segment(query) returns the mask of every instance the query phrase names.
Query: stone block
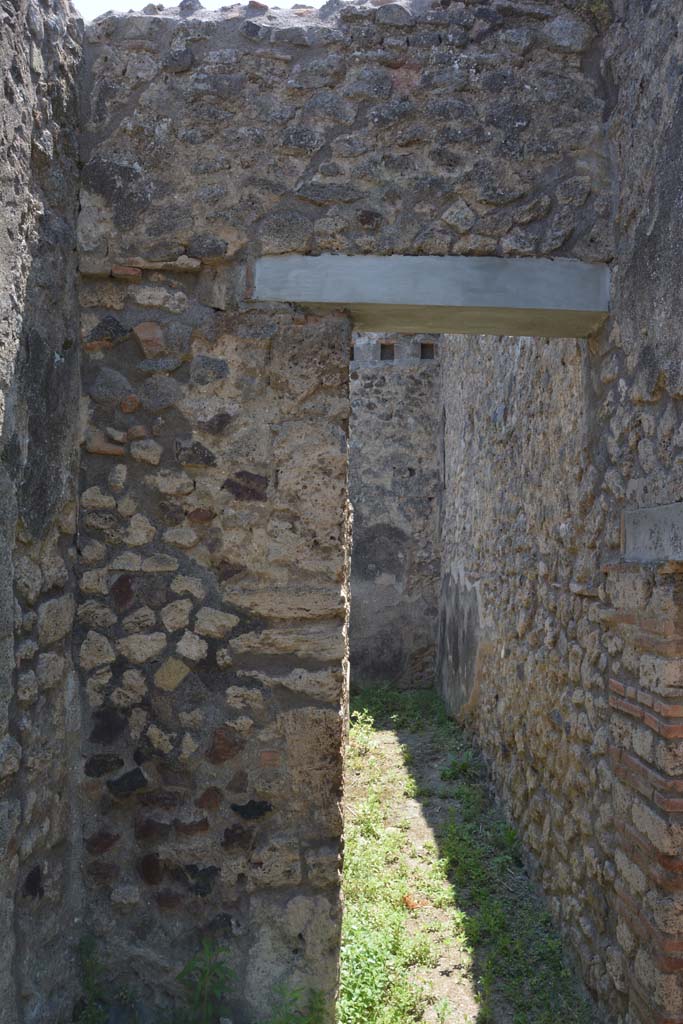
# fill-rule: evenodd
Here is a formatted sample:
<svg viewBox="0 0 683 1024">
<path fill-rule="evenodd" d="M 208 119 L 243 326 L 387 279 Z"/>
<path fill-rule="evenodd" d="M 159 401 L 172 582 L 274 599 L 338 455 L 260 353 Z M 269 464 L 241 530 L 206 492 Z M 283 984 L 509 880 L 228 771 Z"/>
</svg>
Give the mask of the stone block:
<svg viewBox="0 0 683 1024">
<path fill-rule="evenodd" d="M 187 676 L 190 670 L 187 665 L 179 659 L 175 658 L 168 658 L 155 673 L 154 680 L 156 687 L 167 692 L 174 692 Z"/>
<path fill-rule="evenodd" d="M 64 639 L 70 632 L 73 624 L 75 613 L 75 602 L 70 594 L 44 602 L 38 609 L 38 638 L 41 646 L 48 646 Z"/>
</svg>

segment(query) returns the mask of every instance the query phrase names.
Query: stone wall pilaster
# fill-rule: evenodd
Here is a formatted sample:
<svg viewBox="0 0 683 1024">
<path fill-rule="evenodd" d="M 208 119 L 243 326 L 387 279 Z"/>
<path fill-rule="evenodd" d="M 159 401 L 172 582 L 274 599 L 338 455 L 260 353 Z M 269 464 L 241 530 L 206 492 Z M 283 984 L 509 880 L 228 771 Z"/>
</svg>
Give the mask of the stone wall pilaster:
<svg viewBox="0 0 683 1024">
<path fill-rule="evenodd" d="M 679 1024 L 683 1019 L 683 566 L 677 564 L 654 566 L 618 563 L 607 568 L 608 589 L 613 608 L 607 619 L 623 645 L 615 675 L 609 681 L 609 702 L 611 713 L 609 754 L 614 774 L 614 816 L 617 845 L 615 856 L 617 875 L 614 883 L 617 930 L 626 963 L 625 973 L 632 1017 L 643 1024 Z"/>
<path fill-rule="evenodd" d="M 81 554 L 77 641 L 84 697 L 83 772 L 84 839 L 91 920 L 112 984 L 127 985 L 143 1005 L 160 1006 L 174 1000 L 174 976 L 207 936 L 226 948 L 238 980 L 233 1007 L 236 1020 L 266 1017 L 277 1004 L 279 987 L 335 995 L 338 957 L 342 758 L 346 700 L 346 528 L 349 324 L 344 317 L 296 317 L 287 308 L 219 311 L 203 303 L 202 274 L 165 274 L 115 286 L 111 304 L 85 336 L 84 388 L 90 412 L 84 436 L 79 544 Z M 83 297 L 102 297 L 96 280 L 84 283 Z M 130 956 L 142 928 L 146 938 L 136 963 Z M 154 311 L 142 299 L 152 291 L 160 297 Z"/>
</svg>

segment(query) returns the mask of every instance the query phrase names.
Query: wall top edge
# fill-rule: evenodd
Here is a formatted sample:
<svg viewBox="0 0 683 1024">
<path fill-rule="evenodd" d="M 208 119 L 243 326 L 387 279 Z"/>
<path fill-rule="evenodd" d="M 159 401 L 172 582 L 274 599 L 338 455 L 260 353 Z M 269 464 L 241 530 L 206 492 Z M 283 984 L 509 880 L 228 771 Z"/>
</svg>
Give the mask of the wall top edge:
<svg viewBox="0 0 683 1024">
<path fill-rule="evenodd" d="M 253 23 L 253 30 L 246 33 L 256 41 L 262 40 L 267 29 L 290 29 L 289 36 L 276 41 L 306 46 L 336 41 L 327 34 L 336 26 L 343 28 L 350 23 L 375 23 L 388 29 L 408 29 L 418 24 L 451 25 L 456 29 L 473 14 L 457 4 L 451 9 L 442 7 L 440 0 L 407 0 L 385 3 L 381 0 L 365 3 L 354 0 L 329 0 L 317 9 L 301 3 L 289 8 L 268 5 L 257 0 L 247 3 L 233 3 L 216 10 L 206 10 L 199 0 L 184 0 L 177 6 L 165 6 L 161 3 L 150 3 L 140 11 L 108 11 L 87 25 L 87 32 L 95 43 L 103 27 L 126 23 L 136 23 L 142 28 L 149 22 L 223 23 L 233 21 Z M 568 18 L 582 29 L 583 40 L 577 51 L 585 49 L 593 32 L 592 26 L 571 12 L 572 4 L 534 2 L 530 0 L 516 0 L 514 12 L 515 19 L 528 19 L 537 26 L 563 19 L 563 27 Z M 510 4 L 501 0 L 493 0 L 489 5 L 491 17 L 510 15 Z M 566 38 L 557 42 L 558 33 L 549 29 L 546 41 L 548 47 L 566 53 L 568 49 Z M 310 36 L 310 29 L 321 29 L 321 37 Z M 292 29 L 300 31 L 297 39 L 292 33 Z"/>
</svg>

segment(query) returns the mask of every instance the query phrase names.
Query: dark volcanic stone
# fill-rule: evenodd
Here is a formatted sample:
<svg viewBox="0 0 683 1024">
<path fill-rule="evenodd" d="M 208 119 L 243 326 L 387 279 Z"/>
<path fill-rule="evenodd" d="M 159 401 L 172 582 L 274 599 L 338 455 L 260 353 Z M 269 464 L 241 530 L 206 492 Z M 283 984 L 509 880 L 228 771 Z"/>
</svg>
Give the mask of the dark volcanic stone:
<svg viewBox="0 0 683 1024">
<path fill-rule="evenodd" d="M 175 446 L 176 460 L 182 465 L 211 466 L 216 465 L 216 458 L 214 454 L 200 442 L 186 439 L 176 439 Z"/>
<path fill-rule="evenodd" d="M 250 846 L 253 835 L 252 831 L 244 826 L 240 824 L 228 827 L 224 831 L 222 842 L 222 846 L 229 849 L 233 847 L 244 848 Z"/>
<path fill-rule="evenodd" d="M 157 374 L 148 379 L 142 391 L 141 397 L 144 408 L 152 412 L 159 412 L 174 405 L 182 395 L 182 389 L 178 382 L 171 378 Z"/>
<path fill-rule="evenodd" d="M 231 804 L 232 810 L 246 820 L 251 820 L 261 818 L 273 810 L 272 805 L 267 801 L 250 800 L 244 804 Z"/>
<path fill-rule="evenodd" d="M 163 866 L 157 853 L 149 853 L 142 857 L 138 863 L 138 871 L 141 878 L 149 885 L 158 885 L 162 881 L 164 872 Z"/>
<path fill-rule="evenodd" d="M 360 210 L 357 215 L 357 219 L 360 225 L 365 228 L 376 230 L 380 227 L 383 219 L 381 214 L 372 210 Z"/>
<path fill-rule="evenodd" d="M 248 776 L 245 770 L 241 770 L 234 775 L 230 780 L 228 784 L 228 789 L 233 792 L 238 793 L 244 792 L 248 786 Z"/>
<path fill-rule="evenodd" d="M 194 236 L 188 243 L 186 250 L 188 256 L 199 259 L 208 263 L 219 260 L 225 253 L 227 246 L 223 240 L 211 235 L 203 235 L 199 236 Z"/>
<path fill-rule="evenodd" d="M 173 372 L 182 365 L 182 358 L 175 356 L 161 356 L 163 357 L 146 359 L 140 362 L 137 367 L 139 372 L 145 374 L 168 373 Z"/>
<path fill-rule="evenodd" d="M 124 731 L 126 724 L 126 717 L 117 710 L 110 708 L 102 708 L 93 711 L 93 726 L 90 736 L 90 742 L 106 745 L 113 743 Z M 104 774 L 108 771 L 115 770 L 115 768 L 105 767 L 100 774 Z M 96 761 L 96 758 L 91 758 L 90 761 Z"/>
<path fill-rule="evenodd" d="M 185 515 L 182 506 L 175 501 L 167 500 L 163 500 L 159 503 L 160 515 L 164 522 L 170 525 L 178 525 L 184 521 Z"/>
<path fill-rule="evenodd" d="M 219 577 L 222 581 L 229 580 L 245 570 L 245 566 L 229 562 L 224 560 L 219 563 L 218 568 L 218 573 Z"/>
<path fill-rule="evenodd" d="M 168 809 L 177 807 L 181 800 L 181 795 L 176 791 L 164 789 L 155 789 L 148 791 L 141 795 L 140 799 L 140 803 L 145 806 L 154 807 L 169 808 Z"/>
<path fill-rule="evenodd" d="M 100 404 L 115 404 L 125 397 L 131 394 L 133 388 L 125 376 L 117 371 L 103 366 L 99 371 L 95 381 L 89 389 L 89 393 L 93 400 Z"/>
<path fill-rule="evenodd" d="M 301 186 L 297 191 L 298 196 L 318 205 L 345 203 L 354 203 L 363 197 L 360 191 L 353 186 L 344 184 L 308 183 Z"/>
<path fill-rule="evenodd" d="M 184 880 L 194 894 L 203 897 L 208 896 L 211 892 L 217 879 L 220 874 L 220 869 L 214 866 L 200 867 L 194 864 L 183 865 L 185 876 Z"/>
<path fill-rule="evenodd" d="M 128 609 L 134 601 L 135 595 L 132 576 L 125 574 L 119 577 L 110 588 L 110 594 L 115 610 L 120 613 Z"/>
<path fill-rule="evenodd" d="M 41 899 L 44 894 L 44 888 L 42 882 L 42 872 L 40 866 L 37 865 L 28 872 L 23 885 L 23 895 L 32 899 Z"/>
<path fill-rule="evenodd" d="M 208 420 L 198 423 L 201 429 L 214 434 L 222 434 L 230 425 L 235 416 L 225 412 L 216 414 Z"/>
<path fill-rule="evenodd" d="M 176 74 L 189 70 L 193 63 L 193 55 L 191 51 L 187 46 L 186 48 L 172 49 L 165 55 L 163 62 L 164 69 Z M 189 255 L 195 255 L 190 252 Z"/>
<path fill-rule="evenodd" d="M 97 342 L 102 341 L 109 342 L 113 345 L 121 341 L 128 336 L 129 330 L 120 323 L 114 316 L 108 315 L 103 318 L 90 332 L 86 340 L 88 342 Z"/>
<path fill-rule="evenodd" d="M 251 501 L 265 501 L 267 497 L 267 490 L 268 482 L 266 477 L 246 471 L 239 471 L 234 477 L 226 479 L 221 488 L 227 490 L 238 500 Z"/>
<path fill-rule="evenodd" d="M 135 225 L 142 212 L 149 206 L 152 196 L 152 188 L 145 180 L 141 169 L 136 163 L 116 160 L 108 160 L 98 156 L 89 161 L 83 169 L 83 178 L 87 188 L 110 200 L 112 206 L 115 226 L 122 230 L 130 229 Z"/>
<path fill-rule="evenodd" d="M 137 767 L 115 779 L 108 780 L 106 784 L 108 788 L 114 797 L 121 799 L 125 798 L 144 788 L 148 785 L 148 781 L 141 768 Z"/>
<path fill-rule="evenodd" d="M 123 759 L 115 755 L 100 754 L 89 757 L 85 763 L 84 770 L 86 776 L 92 778 L 96 778 L 119 771 L 123 767 L 124 763 Z"/>
<path fill-rule="evenodd" d="M 168 601 L 168 586 L 166 581 L 161 574 L 149 574 L 149 578 L 138 578 L 136 585 L 136 595 L 141 603 L 149 606 L 154 609 L 159 609 Z"/>
<path fill-rule="evenodd" d="M 190 369 L 190 377 L 191 383 L 198 385 L 202 385 L 214 382 L 223 379 L 228 376 L 229 370 L 227 362 L 223 359 L 200 354 L 195 357 L 192 361 Z"/>
</svg>

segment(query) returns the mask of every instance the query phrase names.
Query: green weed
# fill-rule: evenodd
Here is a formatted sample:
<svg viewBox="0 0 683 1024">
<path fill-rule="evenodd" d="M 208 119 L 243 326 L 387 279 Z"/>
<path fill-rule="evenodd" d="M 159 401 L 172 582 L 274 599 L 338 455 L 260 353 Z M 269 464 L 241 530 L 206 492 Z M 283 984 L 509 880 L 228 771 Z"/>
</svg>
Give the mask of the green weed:
<svg viewBox="0 0 683 1024">
<path fill-rule="evenodd" d="M 182 968 L 177 977 L 185 993 L 185 1006 L 180 1018 L 184 1024 L 215 1024 L 221 1013 L 232 984 L 233 973 L 228 965 L 226 950 L 208 940 L 204 940 L 201 950 Z"/>
<path fill-rule="evenodd" d="M 388 686 L 364 691 L 352 700 L 355 715 L 379 721 L 395 729 L 416 732 L 429 728 L 438 735 L 452 738 L 460 734 L 458 727 L 448 716 L 442 702 L 433 691 L 411 691 L 397 692 Z"/>
<path fill-rule="evenodd" d="M 325 1000 L 323 994 L 312 990 L 307 995 L 300 989 L 292 990 L 280 987 L 276 993 L 276 1001 L 277 1007 L 274 1013 L 264 1024 L 323 1024 L 325 1016 Z"/>
<path fill-rule="evenodd" d="M 76 1017 L 78 1024 L 106 1024 L 108 1017 L 103 982 L 103 969 L 97 955 L 95 939 L 91 936 L 85 936 L 80 941 L 77 949 L 83 995 L 81 1002 L 77 1010 Z"/>
<path fill-rule="evenodd" d="M 470 780 L 477 779 L 480 773 L 481 769 L 478 761 L 471 749 L 466 749 L 457 756 L 453 758 L 450 765 L 441 772 L 441 780 L 446 781 Z"/>
</svg>

